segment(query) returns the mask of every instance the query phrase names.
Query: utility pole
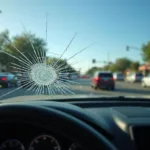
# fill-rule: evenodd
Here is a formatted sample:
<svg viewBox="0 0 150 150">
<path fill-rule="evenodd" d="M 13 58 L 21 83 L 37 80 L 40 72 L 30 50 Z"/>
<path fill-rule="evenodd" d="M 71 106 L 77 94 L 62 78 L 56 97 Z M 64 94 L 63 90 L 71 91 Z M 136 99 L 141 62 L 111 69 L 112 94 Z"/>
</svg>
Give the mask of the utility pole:
<svg viewBox="0 0 150 150">
<path fill-rule="evenodd" d="M 48 18 L 48 13 L 46 11 L 46 44 L 47 42 L 47 30 Z M 46 53 L 48 52 L 46 51 L 45 51 L 45 64 L 47 59 L 47 57 L 46 59 L 47 55 Z"/>
<path fill-rule="evenodd" d="M 107 52 L 107 64 L 109 64 L 109 52 Z"/>
<path fill-rule="evenodd" d="M 47 41 L 47 30 L 48 18 L 48 13 L 46 11 L 46 43 Z"/>
</svg>

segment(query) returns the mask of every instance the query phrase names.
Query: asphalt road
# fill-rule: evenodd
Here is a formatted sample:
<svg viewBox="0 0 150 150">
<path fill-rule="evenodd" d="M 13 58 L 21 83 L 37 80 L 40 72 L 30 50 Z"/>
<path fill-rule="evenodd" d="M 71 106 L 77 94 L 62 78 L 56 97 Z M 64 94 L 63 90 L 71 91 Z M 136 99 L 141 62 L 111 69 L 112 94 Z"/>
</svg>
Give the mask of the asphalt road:
<svg viewBox="0 0 150 150">
<path fill-rule="evenodd" d="M 116 88 L 115 91 L 101 90 L 95 90 L 91 88 L 90 83 L 90 79 L 77 79 L 79 80 L 75 80 L 76 84 L 74 84 L 69 87 L 69 91 L 66 91 L 67 96 L 68 95 L 77 94 L 96 95 L 119 96 L 150 96 L 150 88 L 143 88 L 140 83 L 134 83 L 118 82 L 117 80 L 116 84 Z M 11 87 L 13 88 L 0 88 L 0 100 L 4 100 L 5 99 L 19 96 L 30 95 L 35 95 L 35 92 L 29 91 L 26 89 L 18 89 Z M 56 95 L 61 94 L 60 92 L 56 91 L 54 91 Z M 72 92 L 69 92 L 70 91 Z"/>
<path fill-rule="evenodd" d="M 80 84 L 80 86 L 76 85 L 73 86 L 73 89 L 79 89 L 79 87 L 81 91 L 85 91 L 91 94 L 98 94 L 112 96 L 110 95 L 117 96 L 150 96 L 150 88 L 143 88 L 141 85 L 141 83 L 129 83 L 122 81 L 116 81 L 115 85 L 116 87 L 115 91 L 103 90 L 96 90 L 90 87 L 90 79 L 81 79 L 78 81 Z"/>
</svg>

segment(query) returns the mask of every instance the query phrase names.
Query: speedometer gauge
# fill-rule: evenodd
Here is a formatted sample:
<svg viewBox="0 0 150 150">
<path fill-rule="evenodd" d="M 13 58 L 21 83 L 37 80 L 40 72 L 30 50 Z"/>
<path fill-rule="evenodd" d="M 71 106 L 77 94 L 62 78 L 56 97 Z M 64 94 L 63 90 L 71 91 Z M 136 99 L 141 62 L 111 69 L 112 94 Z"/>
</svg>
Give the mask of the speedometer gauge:
<svg viewBox="0 0 150 150">
<path fill-rule="evenodd" d="M 58 142 L 54 137 L 47 135 L 41 135 L 37 137 L 31 142 L 29 149 L 30 150 L 61 150 L 60 144 Z"/>
<path fill-rule="evenodd" d="M 0 150 L 25 150 L 25 149 L 22 143 L 19 141 L 15 139 L 10 139 L 8 140 L 3 142 L 1 146 L 0 145 Z"/>
<path fill-rule="evenodd" d="M 74 143 L 70 146 L 69 150 L 83 150 L 83 149 L 79 144 L 75 143 Z"/>
</svg>

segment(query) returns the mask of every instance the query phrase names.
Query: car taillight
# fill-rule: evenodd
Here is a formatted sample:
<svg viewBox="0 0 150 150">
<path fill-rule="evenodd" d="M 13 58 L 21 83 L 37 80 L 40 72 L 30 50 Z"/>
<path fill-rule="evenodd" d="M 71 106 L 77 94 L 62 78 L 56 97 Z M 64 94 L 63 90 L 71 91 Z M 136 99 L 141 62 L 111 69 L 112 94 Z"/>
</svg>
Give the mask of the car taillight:
<svg viewBox="0 0 150 150">
<path fill-rule="evenodd" d="M 100 77 L 96 77 L 95 80 L 98 81 L 100 80 Z"/>
<path fill-rule="evenodd" d="M 111 80 L 114 80 L 113 76 L 112 78 L 111 76 Z"/>
<path fill-rule="evenodd" d="M 6 81 L 8 79 L 6 77 L 2 77 L 1 79 L 2 81 Z"/>
</svg>

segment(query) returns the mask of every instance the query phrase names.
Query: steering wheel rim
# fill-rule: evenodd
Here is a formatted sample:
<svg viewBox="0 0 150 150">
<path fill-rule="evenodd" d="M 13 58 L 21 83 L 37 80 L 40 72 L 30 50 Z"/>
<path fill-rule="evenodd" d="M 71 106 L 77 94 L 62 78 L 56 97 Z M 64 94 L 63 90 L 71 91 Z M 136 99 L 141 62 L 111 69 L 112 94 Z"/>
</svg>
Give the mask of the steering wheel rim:
<svg viewBox="0 0 150 150">
<path fill-rule="evenodd" d="M 108 150 L 117 150 L 114 145 L 98 132 L 89 125 L 82 121 L 70 115 L 60 111 L 53 108 L 49 108 L 45 107 L 26 104 L 13 104 L 5 105 L 5 104 L 0 106 L 0 123 L 5 122 L 22 122 L 38 126 L 48 130 L 51 130 L 56 131 L 68 137 L 77 141 L 90 150 L 101 150 L 99 149 Z"/>
</svg>

